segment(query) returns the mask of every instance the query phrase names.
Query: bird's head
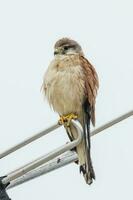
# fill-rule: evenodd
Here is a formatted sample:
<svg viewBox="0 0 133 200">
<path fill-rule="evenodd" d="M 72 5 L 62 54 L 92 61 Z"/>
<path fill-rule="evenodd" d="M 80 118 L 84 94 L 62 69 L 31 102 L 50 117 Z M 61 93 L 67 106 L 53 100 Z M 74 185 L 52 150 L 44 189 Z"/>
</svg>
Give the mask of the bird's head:
<svg viewBox="0 0 133 200">
<path fill-rule="evenodd" d="M 63 38 L 59 40 L 55 43 L 54 49 L 54 53 L 55 57 L 57 55 L 67 55 L 78 54 L 83 55 L 82 49 L 80 45 L 75 41 L 71 39 L 67 38 Z"/>
</svg>

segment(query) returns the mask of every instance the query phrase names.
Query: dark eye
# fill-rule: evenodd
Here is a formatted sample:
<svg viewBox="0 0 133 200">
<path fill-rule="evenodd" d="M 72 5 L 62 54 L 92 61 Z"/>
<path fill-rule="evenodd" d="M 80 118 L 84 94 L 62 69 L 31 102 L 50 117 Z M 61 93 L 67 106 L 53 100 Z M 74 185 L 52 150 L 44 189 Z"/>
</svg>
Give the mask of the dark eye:
<svg viewBox="0 0 133 200">
<path fill-rule="evenodd" d="M 69 48 L 69 46 L 64 46 L 64 50 L 68 50 Z"/>
</svg>

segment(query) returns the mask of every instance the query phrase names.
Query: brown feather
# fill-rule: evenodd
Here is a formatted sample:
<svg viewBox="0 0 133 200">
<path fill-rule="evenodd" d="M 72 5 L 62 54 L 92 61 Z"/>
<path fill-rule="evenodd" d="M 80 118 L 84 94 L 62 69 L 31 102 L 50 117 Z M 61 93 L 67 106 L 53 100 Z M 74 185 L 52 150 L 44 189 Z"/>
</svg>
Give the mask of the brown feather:
<svg viewBox="0 0 133 200">
<path fill-rule="evenodd" d="M 95 126 L 95 106 L 97 91 L 99 87 L 98 75 L 97 75 L 96 71 L 92 65 L 85 57 L 81 56 L 80 55 L 81 65 L 84 71 L 85 77 L 85 91 L 86 89 L 85 93 L 86 95 L 91 108 L 91 120 L 93 125 Z"/>
</svg>

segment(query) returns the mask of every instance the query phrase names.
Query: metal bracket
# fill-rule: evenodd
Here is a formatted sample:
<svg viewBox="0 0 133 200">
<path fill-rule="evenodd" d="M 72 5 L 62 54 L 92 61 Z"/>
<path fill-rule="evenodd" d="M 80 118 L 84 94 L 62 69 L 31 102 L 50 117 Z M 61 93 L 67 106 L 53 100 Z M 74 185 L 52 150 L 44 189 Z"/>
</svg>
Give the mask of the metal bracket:
<svg viewBox="0 0 133 200">
<path fill-rule="evenodd" d="M 30 171 L 33 170 L 38 167 L 54 158 L 55 158 L 60 155 L 67 151 L 72 149 L 78 145 L 81 141 L 83 136 L 83 131 L 82 127 L 78 121 L 76 121 L 72 120 L 72 123 L 77 130 L 77 139 L 73 140 L 73 141 L 66 144 L 60 147 L 45 155 L 40 157 L 37 159 L 27 164 L 26 165 L 19 168 L 14 171 L 9 173 L 2 181 L 3 184 L 6 184 L 24 175 Z"/>
<path fill-rule="evenodd" d="M 6 188 L 9 189 L 21 184 L 32 179 L 56 169 L 78 160 L 78 158 L 77 154 L 73 151 L 68 151 L 75 147 L 80 143 L 82 139 L 83 133 L 82 127 L 78 121 L 72 120 L 73 125 L 74 125 L 77 130 L 77 139 L 64 145 L 41 157 L 17 169 L 11 172 L 6 176 L 0 178 L 0 200 L 10 200 L 6 192 Z M 3 158 L 19 149 L 43 136 L 60 127 L 59 123 L 54 125 L 30 137 L 10 148 L 4 152 L 0 154 L 0 158 Z M 133 115 L 133 110 L 131 110 L 131 111 L 114 119 L 114 120 L 110 121 L 96 129 L 91 132 L 91 136 L 95 135 L 100 132 L 122 121 Z M 60 157 L 56 157 L 59 156 L 60 154 Z"/>
</svg>

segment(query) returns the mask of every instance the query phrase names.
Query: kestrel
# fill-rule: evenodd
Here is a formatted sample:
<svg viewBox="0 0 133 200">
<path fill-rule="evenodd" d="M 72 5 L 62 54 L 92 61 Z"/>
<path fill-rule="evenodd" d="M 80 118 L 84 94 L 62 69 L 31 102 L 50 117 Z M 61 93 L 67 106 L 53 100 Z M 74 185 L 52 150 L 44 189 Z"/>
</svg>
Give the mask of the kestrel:
<svg viewBox="0 0 133 200">
<path fill-rule="evenodd" d="M 95 103 L 97 92 L 99 86 L 97 73 L 94 68 L 91 64 L 84 56 L 81 46 L 75 41 L 71 39 L 67 38 L 62 38 L 55 43 L 54 50 L 54 59 L 50 64 L 45 74 L 42 87 L 45 95 L 50 105 L 60 116 L 59 122 L 64 124 L 66 131 L 68 125 L 72 133 L 68 132 L 69 138 L 72 140 L 77 138 L 77 134 L 76 130 L 72 124 L 70 119 L 77 119 L 81 123 L 84 133 L 82 142 L 75 149 L 78 155 L 78 162 L 80 166 L 80 172 L 82 172 L 84 177 L 87 184 L 91 184 L 95 178 L 95 173 L 93 169 L 90 152 L 90 120 L 95 127 Z"/>
</svg>

